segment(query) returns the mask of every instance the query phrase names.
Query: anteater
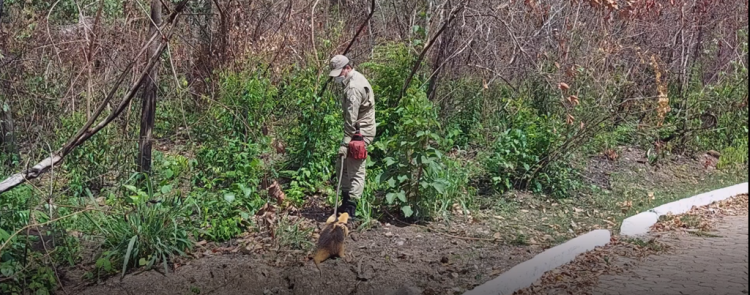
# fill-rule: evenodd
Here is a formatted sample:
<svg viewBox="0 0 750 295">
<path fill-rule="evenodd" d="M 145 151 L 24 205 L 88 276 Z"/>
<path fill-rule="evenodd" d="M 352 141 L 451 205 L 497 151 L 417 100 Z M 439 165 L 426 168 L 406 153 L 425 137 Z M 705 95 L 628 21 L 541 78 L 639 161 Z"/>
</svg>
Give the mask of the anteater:
<svg viewBox="0 0 750 295">
<path fill-rule="evenodd" d="M 344 241 L 349 232 L 346 224 L 349 217 L 348 213 L 343 212 L 336 221 L 334 216 L 329 217 L 324 228 L 322 229 L 313 257 L 316 266 L 320 272 L 319 264 L 323 261 L 331 257 L 337 256 L 343 258 L 345 249 L 344 245 Z"/>
</svg>

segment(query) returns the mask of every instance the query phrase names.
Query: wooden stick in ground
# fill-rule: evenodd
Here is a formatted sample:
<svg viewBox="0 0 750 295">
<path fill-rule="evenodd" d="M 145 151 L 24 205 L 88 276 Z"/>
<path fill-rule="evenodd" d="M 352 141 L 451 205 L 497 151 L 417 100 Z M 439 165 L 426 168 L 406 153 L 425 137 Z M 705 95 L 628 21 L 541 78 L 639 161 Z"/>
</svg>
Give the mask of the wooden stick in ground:
<svg viewBox="0 0 750 295">
<path fill-rule="evenodd" d="M 158 71 L 156 65 L 151 69 L 142 91 L 142 106 L 139 145 L 138 163 L 138 172 L 150 172 L 151 168 L 152 141 L 153 131 L 155 120 L 157 92 Z M 162 3 L 157 0 L 152 0 L 151 5 L 151 21 L 149 27 L 149 32 L 153 35 L 158 31 L 158 27 L 161 23 Z M 149 54 L 155 54 L 159 48 L 159 44 L 152 44 L 149 50 Z"/>
<path fill-rule="evenodd" d="M 37 178 L 42 174 L 49 170 L 52 166 L 59 164 L 62 160 L 72 149 L 81 144 L 106 126 L 122 113 L 146 79 L 150 71 L 158 61 L 161 54 L 165 49 L 167 43 L 172 35 L 172 32 L 167 36 L 163 37 L 160 45 L 155 54 L 149 57 L 149 62 L 142 72 L 137 82 L 133 84 L 118 107 L 106 118 L 90 129 L 90 127 L 103 110 L 107 103 L 116 92 L 117 86 L 113 88 L 110 93 L 84 127 L 79 130 L 75 136 L 71 137 L 65 145 L 53 155 L 41 161 L 30 169 L 23 172 L 17 173 L 0 182 L 0 194 L 1 194 L 29 180 Z M 165 22 L 165 26 L 173 23 L 177 16 L 186 6 L 188 0 L 182 0 Z M 160 33 L 156 32 L 149 40 L 154 40 Z M 119 79 L 123 79 L 126 73 L 123 73 Z M 150 42 L 142 50 L 146 50 L 149 46 Z M 132 67 L 133 62 L 128 66 Z M 117 85 L 121 83 L 119 80 Z"/>
</svg>

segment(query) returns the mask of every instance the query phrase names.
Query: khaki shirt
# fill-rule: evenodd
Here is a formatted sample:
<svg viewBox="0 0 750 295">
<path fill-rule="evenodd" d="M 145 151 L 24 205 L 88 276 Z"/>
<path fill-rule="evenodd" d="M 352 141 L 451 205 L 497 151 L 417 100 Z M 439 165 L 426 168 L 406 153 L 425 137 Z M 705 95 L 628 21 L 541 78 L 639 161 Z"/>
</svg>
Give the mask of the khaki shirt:
<svg viewBox="0 0 750 295">
<path fill-rule="evenodd" d="M 343 93 L 342 102 L 344 122 L 344 136 L 342 144 L 347 145 L 356 131 L 356 123 L 359 123 L 361 133 L 366 143 L 370 144 L 374 138 L 376 133 L 375 110 L 375 97 L 371 85 L 362 74 L 353 69 L 347 75 L 343 82 L 344 86 Z"/>
</svg>

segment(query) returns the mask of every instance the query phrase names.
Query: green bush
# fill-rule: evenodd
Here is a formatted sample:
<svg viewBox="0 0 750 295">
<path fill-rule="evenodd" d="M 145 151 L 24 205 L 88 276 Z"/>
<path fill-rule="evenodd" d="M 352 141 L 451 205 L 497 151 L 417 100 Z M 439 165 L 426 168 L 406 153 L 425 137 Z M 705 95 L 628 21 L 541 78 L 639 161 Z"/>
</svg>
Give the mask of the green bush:
<svg viewBox="0 0 750 295">
<path fill-rule="evenodd" d="M 715 75 L 715 81 L 707 85 L 700 77 L 704 76 L 700 62 L 692 69 L 695 73 L 691 81 L 688 94 L 685 102 L 681 101 L 671 104 L 672 110 L 669 117 L 673 125 L 680 126 L 684 123 L 690 129 L 699 129 L 689 134 L 685 144 L 688 151 L 722 150 L 731 147 L 740 150 L 745 146 L 748 139 L 748 71 L 746 64 L 734 59 L 728 65 L 725 71 L 721 71 Z M 747 29 L 742 29 L 737 32 L 739 40 L 738 54 L 747 58 L 748 51 L 747 44 Z M 710 123 L 715 120 L 715 124 Z"/>
<path fill-rule="evenodd" d="M 414 55 L 410 54 L 409 48 L 401 44 L 389 44 L 375 47 L 373 58 L 367 62 L 360 65 L 360 69 L 368 78 L 375 94 L 376 100 L 376 120 L 378 121 L 377 132 L 377 137 L 388 137 L 394 135 L 402 116 L 410 114 L 400 113 L 396 113 L 394 109 L 399 108 L 402 101 L 398 101 L 404 83 L 416 59 Z M 411 95 L 424 95 L 424 90 L 421 86 L 425 80 L 419 75 L 415 75 L 403 99 Z M 428 101 L 419 101 L 419 103 L 428 103 L 432 109 L 432 103 Z"/>
<path fill-rule="evenodd" d="M 216 241 L 223 241 L 231 239 L 244 232 L 250 224 L 249 218 L 268 201 L 263 198 L 257 193 L 255 188 L 241 184 L 234 184 L 229 188 L 216 192 L 197 191 L 191 195 L 191 199 L 185 202 L 190 204 L 192 209 L 186 212 L 188 216 L 193 216 L 193 221 L 196 227 L 195 236 L 200 239 L 206 239 Z"/>
<path fill-rule="evenodd" d="M 262 176 L 266 172 L 266 168 L 259 157 L 261 153 L 257 144 L 241 142 L 238 138 L 226 137 L 222 146 L 218 143 L 207 145 L 201 148 L 197 154 L 195 181 L 203 188 L 194 188 L 190 200 L 190 215 L 195 214 L 196 237 L 219 241 L 228 240 L 245 231 L 248 216 L 261 207 L 265 202 L 259 195 L 257 190 Z"/>
<path fill-rule="evenodd" d="M 731 146 L 725 148 L 721 150 L 721 155 L 717 164 L 717 169 L 723 169 L 728 168 L 733 166 L 746 165 L 748 162 L 748 143 L 747 138 L 743 141 L 740 141 L 736 147 Z"/>
<path fill-rule="evenodd" d="M 544 117 L 538 117 L 528 113 L 521 113 L 519 121 L 513 127 L 502 132 L 493 146 L 493 152 L 486 163 L 486 168 L 490 175 L 496 189 L 501 192 L 517 188 L 523 189 L 530 188 L 535 192 L 540 193 L 544 192 L 557 197 L 565 197 L 575 188 L 577 183 L 574 171 L 565 162 L 568 158 L 553 159 L 550 163 L 548 158 L 562 139 L 561 135 L 556 133 L 552 123 Z"/>
<path fill-rule="evenodd" d="M 268 140 L 260 131 L 269 114 L 275 106 L 276 88 L 272 86 L 268 79 L 254 78 L 246 78 L 254 74 L 246 72 L 221 74 L 219 98 L 217 102 L 211 102 L 207 111 L 207 118 L 195 127 L 200 143 L 196 156 L 196 167 L 199 172 L 195 176 L 195 183 L 201 187 L 212 189 L 222 189 L 238 183 L 254 187 L 265 169 L 258 157 L 269 149 Z"/>
<path fill-rule="evenodd" d="M 367 182 L 383 190 L 385 205 L 397 207 L 405 217 L 413 219 L 427 218 L 454 203 L 454 199 L 460 197 L 461 188 L 468 182 L 466 178 L 455 177 L 457 172 L 445 156 L 443 148 L 452 146 L 451 140 L 445 140 L 446 132 L 442 131 L 437 108 L 427 98 L 423 85 L 424 77 L 416 76 L 403 96 L 399 99 L 401 88 L 414 58 L 405 46 L 393 45 L 376 48 L 376 58 L 364 66 L 371 76 L 371 83 L 377 95 L 378 136 L 371 147 L 372 168 L 367 168 L 377 172 L 374 182 Z M 450 133 L 456 138 L 456 132 Z"/>
<path fill-rule="evenodd" d="M 40 202 L 40 196 L 34 194 L 34 189 L 28 185 L 22 185 L 12 190 L 4 193 L 0 201 L 0 248 L 0 290 L 1 294 L 20 294 L 25 291 L 32 291 L 36 294 L 51 294 L 57 285 L 53 265 L 60 265 L 67 262 L 70 266 L 76 262 L 78 245 L 75 239 L 64 234 L 63 225 L 57 222 L 35 228 L 44 238 L 45 244 L 55 248 L 48 251 L 37 251 L 42 241 L 39 235 L 35 234 L 26 235 L 26 231 L 21 231 L 11 239 L 12 234 L 29 224 L 33 220 L 37 222 L 47 222 L 51 219 L 45 211 L 30 209 Z"/>
<path fill-rule="evenodd" d="M 289 155 L 282 175 L 291 179 L 288 196 L 301 201 L 302 195 L 320 190 L 324 183 L 332 178 L 335 174 L 334 169 L 338 147 L 343 135 L 342 113 L 339 87 L 331 83 L 323 96 L 318 96 L 316 90 L 317 72 L 313 69 L 297 69 L 294 73 L 289 75 L 282 85 L 282 100 L 290 102 L 285 116 L 290 118 L 286 123 L 287 132 L 284 138 L 288 144 Z"/>
<path fill-rule="evenodd" d="M 593 135 L 591 142 L 584 147 L 584 151 L 589 154 L 596 154 L 608 149 L 612 149 L 620 145 L 623 145 L 637 143 L 638 138 L 635 124 L 631 123 L 625 123 L 618 126 L 612 126 L 610 122 L 605 122 L 601 125 L 604 125 L 601 131 Z"/>
<path fill-rule="evenodd" d="M 24 252 L 26 245 L 25 241 L 17 236 L 11 240 L 11 234 L 26 225 L 29 221 L 31 211 L 26 208 L 30 207 L 30 201 L 33 200 L 33 188 L 27 185 L 23 185 L 13 190 L 5 193 L 0 200 L 0 245 L 5 244 L 4 248 L 0 249 L 0 278 L 15 278 L 6 280 L 0 279 L 0 290 L 3 294 L 22 291 L 20 290 L 24 277 L 30 274 L 24 272 Z"/>
<path fill-rule="evenodd" d="M 221 189 L 226 188 L 236 183 L 254 187 L 259 183 L 259 179 L 262 175 L 264 171 L 264 167 L 263 163 L 259 158 L 262 152 L 258 144 L 251 142 L 244 142 L 237 138 L 227 136 L 220 142 L 206 144 L 200 148 L 196 155 L 196 167 L 198 171 L 195 175 L 195 183 L 201 187 L 209 189 Z"/>
<path fill-rule="evenodd" d="M 387 184 L 386 198 L 387 204 L 399 204 L 405 217 L 411 217 L 414 213 L 418 218 L 428 213 L 420 211 L 420 203 L 424 202 L 423 196 L 435 196 L 444 194 L 446 187 L 450 184 L 448 180 L 439 177 L 439 171 L 444 169 L 442 161 L 443 156 L 441 151 L 437 149 L 441 140 L 439 134 L 435 131 L 439 125 L 434 111 L 423 92 L 414 94 L 410 93 L 402 99 L 402 103 L 395 111 L 401 119 L 395 124 L 394 135 L 385 138 L 381 136 L 372 148 L 381 151 L 383 155 L 394 155 L 383 158 L 382 162 L 386 170 L 378 181 Z"/>
<path fill-rule="evenodd" d="M 105 186 L 105 176 L 113 174 L 114 167 L 121 163 L 120 168 L 134 168 L 134 160 L 127 155 L 134 155 L 136 151 L 124 147 L 128 146 L 128 141 L 123 140 L 114 124 L 104 128 L 81 145 L 72 150 L 61 166 L 66 176 L 69 192 L 75 197 L 85 197 L 95 194 Z M 75 112 L 67 116 L 62 116 L 61 125 L 56 132 L 57 136 L 55 146 L 61 146 L 81 128 L 85 125 L 87 119 L 85 113 Z M 134 144 L 129 147 L 136 147 Z M 122 152 L 127 150 L 131 152 Z"/>
</svg>

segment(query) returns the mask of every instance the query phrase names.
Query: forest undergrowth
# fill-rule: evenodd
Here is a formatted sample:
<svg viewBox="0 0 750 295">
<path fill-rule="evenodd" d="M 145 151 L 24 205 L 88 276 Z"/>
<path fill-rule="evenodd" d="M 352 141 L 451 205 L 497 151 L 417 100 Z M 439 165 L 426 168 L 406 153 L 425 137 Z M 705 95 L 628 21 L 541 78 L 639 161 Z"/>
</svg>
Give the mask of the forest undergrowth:
<svg viewBox="0 0 750 295">
<path fill-rule="evenodd" d="M 357 211 L 362 218 L 359 231 L 394 218 L 413 224 L 450 223 L 469 213 L 490 209 L 500 218 L 518 218 L 530 223 L 547 215 L 563 226 L 580 219 L 568 211 L 599 209 L 610 216 L 595 216 L 605 226 L 654 205 L 674 200 L 695 191 L 747 180 L 748 142 L 747 3 L 665 3 L 654 6 L 640 0 L 627 5 L 545 1 L 464 3 L 457 6 L 429 1 L 402 4 L 380 1 L 369 25 L 350 53 L 356 69 L 369 78 L 376 96 L 377 138 L 368 149 L 367 184 Z M 0 293 L 21 294 L 23 289 L 48 294 L 60 283 L 56 269 L 79 264 L 85 255 L 95 255 L 95 266 L 84 275 L 90 280 L 125 274 L 136 268 L 157 268 L 170 273 L 174 257 L 187 255 L 200 242 L 228 243 L 250 232 L 268 234 L 274 247 L 310 251 L 312 230 L 288 220 L 285 215 L 310 207 L 312 200 L 322 200 L 321 208 L 331 207 L 335 194 L 335 155 L 342 132 L 339 88 L 326 82 L 327 59 L 343 50 L 359 27 L 364 4 L 325 4 L 314 1 L 245 4 L 230 1 L 189 1 L 180 36 L 169 41 L 170 48 L 160 57 L 151 170 L 138 173 L 138 149 L 142 107 L 138 97 L 122 115 L 68 154 L 62 163 L 44 175 L 0 194 Z M 113 84 L 115 78 L 146 38 L 149 1 L 126 4 L 105 0 L 48 2 L 0 0 L 0 97 L 0 178 L 4 179 L 35 164 L 65 144 L 84 125 Z M 694 158 L 717 172 L 697 182 L 690 172 L 671 172 L 669 179 L 658 180 L 659 174 L 626 173 L 612 167 L 625 156 L 640 159 L 653 172 Z M 564 204 L 564 213 L 522 212 L 530 204 L 537 207 L 552 203 Z M 529 233 L 509 232 L 508 243 L 529 244 Z M 478 13 L 483 4 L 507 20 Z M 656 27 L 679 23 L 665 32 Z M 668 38 L 673 48 L 659 47 Z M 639 32 L 638 25 L 656 21 Z M 111 112 L 118 102 L 111 102 L 105 112 Z M 175 5 L 163 5 L 164 15 Z M 533 196 L 519 202 L 518 194 Z M 549 244 L 563 239 L 552 235 Z M 525 14 L 528 19 L 510 21 Z"/>
</svg>

